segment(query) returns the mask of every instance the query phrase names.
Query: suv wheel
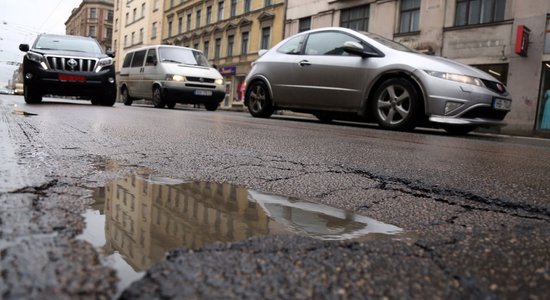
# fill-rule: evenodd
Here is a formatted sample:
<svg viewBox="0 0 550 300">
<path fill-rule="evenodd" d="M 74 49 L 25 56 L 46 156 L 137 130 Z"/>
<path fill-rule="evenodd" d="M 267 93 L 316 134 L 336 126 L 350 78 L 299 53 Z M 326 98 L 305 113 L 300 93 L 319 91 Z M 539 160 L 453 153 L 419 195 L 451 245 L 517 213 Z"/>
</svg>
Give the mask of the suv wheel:
<svg viewBox="0 0 550 300">
<path fill-rule="evenodd" d="M 102 98 L 100 104 L 103 106 L 112 106 L 115 104 L 116 100 L 116 93 L 105 93 Z"/>
<path fill-rule="evenodd" d="M 152 102 L 153 100 L 154 107 L 159 108 L 164 108 L 166 104 L 166 102 L 164 98 L 164 96 L 160 87 L 156 86 L 153 90 L 153 97 Z"/>
<path fill-rule="evenodd" d="M 40 103 L 42 100 L 42 95 L 36 91 L 32 89 L 27 85 L 25 83 L 24 88 L 24 98 L 26 103 L 29 104 L 33 104 Z"/>
<path fill-rule="evenodd" d="M 212 101 L 204 103 L 205 107 L 207 111 L 213 111 L 217 110 L 217 109 L 219 105 L 220 104 L 216 101 Z"/>
</svg>

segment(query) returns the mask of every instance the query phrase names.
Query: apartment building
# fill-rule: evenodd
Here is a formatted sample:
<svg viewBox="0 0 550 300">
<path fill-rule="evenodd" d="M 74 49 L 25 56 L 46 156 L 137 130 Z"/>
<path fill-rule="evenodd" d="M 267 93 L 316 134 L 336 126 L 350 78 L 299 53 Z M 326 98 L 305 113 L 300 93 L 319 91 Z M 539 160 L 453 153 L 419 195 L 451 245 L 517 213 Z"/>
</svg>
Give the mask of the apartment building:
<svg viewBox="0 0 550 300">
<path fill-rule="evenodd" d="M 97 39 L 103 48 L 107 50 L 112 48 L 113 26 L 113 0 L 83 0 L 79 6 L 73 10 L 71 14 L 65 23 L 66 34 L 70 35 L 87 36 Z"/>
<path fill-rule="evenodd" d="M 117 70 L 121 70 L 123 58 L 128 50 L 150 45 L 162 44 L 161 36 L 162 30 L 163 10 L 164 0 L 115 0 L 114 9 L 114 22 L 113 47 L 116 51 L 116 56 L 115 61 Z"/>
<path fill-rule="evenodd" d="M 425 53 L 439 55 L 460 61 L 484 70 L 506 83 L 514 99 L 512 110 L 507 116 L 506 120 L 509 125 L 499 130 L 503 133 L 526 135 L 550 136 L 550 1 L 545 0 L 352 0 L 287 0 L 287 19 L 285 25 L 285 36 L 289 36 L 304 30 L 330 26 L 339 26 L 368 31 L 393 39 Z"/>
<path fill-rule="evenodd" d="M 165 9 L 162 44 L 166 44 L 190 47 L 202 50 L 207 56 L 212 64 L 216 65 L 226 80 L 227 95 L 221 106 L 228 107 L 242 105 L 244 96 L 242 87 L 245 76 L 250 70 L 250 65 L 258 56 L 258 50 L 270 48 L 283 39 L 284 33 L 285 0 L 165 0 Z"/>
</svg>

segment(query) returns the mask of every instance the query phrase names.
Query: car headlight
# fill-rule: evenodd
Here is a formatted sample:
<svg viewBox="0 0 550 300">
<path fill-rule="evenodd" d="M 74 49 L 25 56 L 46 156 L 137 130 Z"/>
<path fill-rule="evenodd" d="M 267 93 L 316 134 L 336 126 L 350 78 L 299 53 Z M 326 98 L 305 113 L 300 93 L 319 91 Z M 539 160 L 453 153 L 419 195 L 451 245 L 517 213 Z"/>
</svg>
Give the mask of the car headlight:
<svg viewBox="0 0 550 300">
<path fill-rule="evenodd" d="M 37 53 L 31 52 L 27 52 L 26 56 L 29 60 L 37 63 L 41 65 L 43 69 L 47 70 L 48 68 L 46 61 L 43 55 Z"/>
<path fill-rule="evenodd" d="M 466 84 L 470 84 L 478 86 L 483 86 L 482 81 L 478 78 L 466 75 L 450 73 L 433 71 L 425 70 L 426 73 L 431 76 L 438 78 L 449 80 Z"/>
<path fill-rule="evenodd" d="M 103 67 L 107 67 L 112 65 L 113 63 L 113 59 L 109 57 L 107 58 L 103 58 L 99 60 L 96 68 L 95 72 L 99 72 Z"/>
<path fill-rule="evenodd" d="M 170 81 L 186 81 L 186 80 L 185 76 L 172 74 L 167 74 L 165 80 Z"/>
<path fill-rule="evenodd" d="M 224 80 L 222 79 L 216 79 L 215 82 L 216 85 L 223 85 L 224 84 Z"/>
</svg>

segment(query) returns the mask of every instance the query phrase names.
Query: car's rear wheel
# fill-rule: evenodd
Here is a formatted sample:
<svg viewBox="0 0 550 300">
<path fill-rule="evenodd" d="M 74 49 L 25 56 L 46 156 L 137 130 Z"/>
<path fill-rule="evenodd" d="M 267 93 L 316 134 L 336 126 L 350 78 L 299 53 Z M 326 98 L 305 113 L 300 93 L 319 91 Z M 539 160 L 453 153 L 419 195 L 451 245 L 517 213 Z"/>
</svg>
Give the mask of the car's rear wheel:
<svg viewBox="0 0 550 300">
<path fill-rule="evenodd" d="M 132 105 L 133 101 L 130 96 L 127 88 L 126 87 L 122 87 L 120 93 L 121 102 L 123 102 L 123 104 L 128 106 Z"/>
<path fill-rule="evenodd" d="M 254 81 L 251 85 L 247 91 L 245 96 L 248 104 L 248 108 L 251 115 L 255 117 L 268 118 L 273 114 L 274 110 L 272 102 L 269 94 L 268 89 L 265 83 L 261 81 Z"/>
<path fill-rule="evenodd" d="M 204 103 L 205 107 L 207 111 L 213 111 L 217 110 L 217 109 L 219 105 L 220 104 L 216 101 L 212 101 Z"/>
<path fill-rule="evenodd" d="M 468 126 L 470 125 L 465 126 L 447 125 L 442 128 L 448 133 L 452 135 L 465 135 L 478 128 L 476 127 L 478 126 Z"/>
<path fill-rule="evenodd" d="M 371 102 L 371 109 L 374 113 L 374 117 L 378 124 L 385 129 L 400 130 L 412 130 L 416 126 L 422 110 L 422 103 L 417 91 L 410 81 L 403 78 L 393 78 L 385 81 L 379 86 L 374 95 L 374 101 Z"/>
<path fill-rule="evenodd" d="M 153 90 L 153 99 L 152 99 L 154 107 L 159 108 L 164 108 L 166 104 L 165 98 L 160 87 L 156 86 Z"/>
<path fill-rule="evenodd" d="M 34 90 L 30 87 L 28 85 L 24 85 L 24 98 L 26 103 L 29 104 L 36 104 L 41 102 L 42 100 L 42 95 L 38 92 Z"/>
</svg>

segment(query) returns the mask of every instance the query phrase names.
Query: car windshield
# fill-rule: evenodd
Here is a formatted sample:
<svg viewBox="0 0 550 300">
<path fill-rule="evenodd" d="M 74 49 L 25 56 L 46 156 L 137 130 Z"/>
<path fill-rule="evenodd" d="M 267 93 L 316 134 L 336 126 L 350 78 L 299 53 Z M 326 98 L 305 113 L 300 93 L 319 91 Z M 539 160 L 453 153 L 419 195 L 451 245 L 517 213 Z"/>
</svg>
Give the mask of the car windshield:
<svg viewBox="0 0 550 300">
<path fill-rule="evenodd" d="M 365 32 L 361 31 L 360 33 L 370 38 L 383 45 L 392 49 L 401 51 L 410 52 L 418 52 L 412 49 L 411 49 L 404 45 L 399 43 L 392 40 L 387 39 L 379 35 L 368 32 Z"/>
<path fill-rule="evenodd" d="M 210 67 L 208 61 L 204 55 L 199 51 L 183 48 L 167 47 L 163 47 L 159 49 L 159 56 L 161 62 L 165 62 L 183 64 L 189 65 L 206 67 Z"/>
<path fill-rule="evenodd" d="M 94 39 L 81 38 L 77 38 L 66 36 L 41 36 L 36 43 L 35 49 L 44 50 L 59 50 L 79 52 L 94 53 L 101 54 L 102 50 L 98 43 Z"/>
</svg>

